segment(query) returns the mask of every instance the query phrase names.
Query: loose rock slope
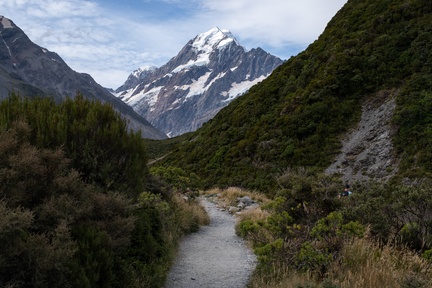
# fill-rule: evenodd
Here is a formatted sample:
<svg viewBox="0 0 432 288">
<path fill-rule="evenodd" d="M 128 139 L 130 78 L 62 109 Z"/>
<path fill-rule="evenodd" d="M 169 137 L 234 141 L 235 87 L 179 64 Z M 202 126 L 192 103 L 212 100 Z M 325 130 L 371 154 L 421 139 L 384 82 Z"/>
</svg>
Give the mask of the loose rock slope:
<svg viewBox="0 0 432 288">
<path fill-rule="evenodd" d="M 398 90 L 387 90 L 379 92 L 364 103 L 362 107 L 362 115 L 360 120 L 356 127 L 344 136 L 342 143 L 341 153 L 337 155 L 333 163 L 326 169 L 326 173 L 330 174 L 335 173 L 340 173 L 345 182 L 364 181 L 372 179 L 387 180 L 397 172 L 398 159 L 395 157 L 394 148 L 392 144 L 392 137 L 396 131 L 390 122 L 396 106 L 395 100 Z"/>
</svg>

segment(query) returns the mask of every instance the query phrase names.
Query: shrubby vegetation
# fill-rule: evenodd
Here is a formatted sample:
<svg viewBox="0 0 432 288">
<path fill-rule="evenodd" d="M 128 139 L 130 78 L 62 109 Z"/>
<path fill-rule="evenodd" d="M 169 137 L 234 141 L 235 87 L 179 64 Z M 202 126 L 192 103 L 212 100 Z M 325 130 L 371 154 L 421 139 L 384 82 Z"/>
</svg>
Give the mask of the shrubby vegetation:
<svg viewBox="0 0 432 288">
<path fill-rule="evenodd" d="M 431 287 L 432 236 L 431 199 L 432 146 L 431 89 L 432 5 L 429 0 L 350 0 L 330 22 L 323 34 L 302 53 L 290 59 L 265 80 L 251 89 L 248 94 L 237 99 L 195 133 L 164 141 L 143 141 L 138 134 L 127 130 L 127 124 L 108 105 L 87 100 L 80 96 L 57 103 L 48 99 L 23 99 L 15 95 L 0 103 L 0 246 L 0 287 L 158 287 L 162 285 L 176 242 L 183 233 L 193 231 L 208 220 L 191 197 L 183 200 L 177 192 L 186 192 L 192 197 L 202 187 L 244 187 L 266 193 L 271 200 L 255 215 L 247 214 L 237 228 L 239 234 L 251 241 L 260 263 L 256 274 L 255 287 L 408 287 Z M 397 106 L 393 121 L 396 132 L 394 143 L 401 160 L 397 176 L 389 183 L 356 183 L 353 196 L 338 199 L 342 185 L 337 178 L 320 173 L 340 149 L 339 137 L 359 121 L 361 102 L 382 90 L 397 91 Z M 155 162 L 148 170 L 146 143 Z"/>
<path fill-rule="evenodd" d="M 110 105 L 88 100 L 79 94 L 73 99 L 67 99 L 58 105 L 52 99 L 42 98 L 32 100 L 13 95 L 0 104 L 0 125 L 5 128 L 9 127 L 13 121 L 24 117 L 32 129 L 28 140 L 37 147 L 56 149 L 62 147 L 66 157 L 72 160 L 72 165 L 81 175 L 86 183 L 93 184 L 107 189 L 118 190 L 133 194 L 139 192 L 145 188 L 148 171 L 146 164 L 146 149 L 139 133 L 133 133 L 128 131 L 126 122 L 112 109 Z"/>
<path fill-rule="evenodd" d="M 150 174 L 146 165 L 146 148 L 139 134 L 127 130 L 126 124 L 110 106 L 84 99 L 81 95 L 58 104 L 49 99 L 28 100 L 13 95 L 0 104 L 0 244 L 0 287 L 162 287 L 179 237 L 184 233 L 196 230 L 198 226 L 208 220 L 202 209 L 193 201 L 187 202 Z"/>
<path fill-rule="evenodd" d="M 187 191 L 192 192 L 188 194 L 197 194 L 199 189 L 202 185 L 199 177 L 194 173 L 186 173 L 183 169 L 175 167 L 152 167 L 151 170 L 152 175 L 156 176 L 161 179 L 166 183 L 170 185 L 171 189 L 175 191 Z"/>
<path fill-rule="evenodd" d="M 432 283 L 430 266 L 432 242 L 430 211 L 431 183 L 427 180 L 406 186 L 392 184 L 384 185 L 376 183 L 356 184 L 352 196 L 339 198 L 342 185 L 337 179 L 302 168 L 297 170 L 288 170 L 278 178 L 280 186 L 273 200 L 261 207 L 264 212 L 259 211 L 257 216 L 245 215 L 237 227 L 237 232 L 251 242 L 258 257 L 259 265 L 252 283 L 251 287 L 429 287 Z"/>
</svg>

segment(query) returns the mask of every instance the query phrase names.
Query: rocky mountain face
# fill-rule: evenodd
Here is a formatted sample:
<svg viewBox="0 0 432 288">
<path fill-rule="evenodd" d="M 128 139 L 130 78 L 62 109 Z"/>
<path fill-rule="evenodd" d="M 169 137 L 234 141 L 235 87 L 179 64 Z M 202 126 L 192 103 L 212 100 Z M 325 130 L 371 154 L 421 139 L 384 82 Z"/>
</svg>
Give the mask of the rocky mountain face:
<svg viewBox="0 0 432 288">
<path fill-rule="evenodd" d="M 0 99 L 7 97 L 12 90 L 21 95 L 29 97 L 38 96 L 52 96 L 59 102 L 66 97 L 74 97 L 79 90 L 86 98 L 98 100 L 105 103 L 109 103 L 127 119 L 131 128 L 137 131 L 141 129 L 143 137 L 154 139 L 163 139 L 167 136 L 162 132 L 156 129 L 146 120 L 96 82 L 90 75 L 74 71 L 62 60 L 60 56 L 41 47 L 32 42 L 23 31 L 10 20 L 0 15 Z"/>
<path fill-rule="evenodd" d="M 138 113 L 143 116 L 158 129 L 173 137 L 187 132 L 194 131 L 200 127 L 234 99 L 243 94 L 252 86 L 266 78 L 277 67 L 283 63 L 283 61 L 259 48 L 246 51 L 238 42 L 229 31 L 220 29 L 216 27 L 195 37 L 186 44 L 176 57 L 172 58 L 168 63 L 157 69 L 153 67 L 138 70 L 131 74 L 125 83 L 117 89 L 115 95 L 131 106 Z"/>
</svg>

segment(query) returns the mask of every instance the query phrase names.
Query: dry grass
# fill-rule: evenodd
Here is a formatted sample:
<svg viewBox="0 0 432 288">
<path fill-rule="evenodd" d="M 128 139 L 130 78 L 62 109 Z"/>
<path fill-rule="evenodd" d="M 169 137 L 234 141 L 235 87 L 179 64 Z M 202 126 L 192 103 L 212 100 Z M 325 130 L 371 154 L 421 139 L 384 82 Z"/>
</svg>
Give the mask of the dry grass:
<svg viewBox="0 0 432 288">
<path fill-rule="evenodd" d="M 184 231 L 193 232 L 198 230 L 199 226 L 206 225 L 210 224 L 210 219 L 207 213 L 202 205 L 200 205 L 199 201 L 195 200 L 186 200 L 181 197 L 181 195 L 175 194 L 172 200 L 174 202 L 177 212 L 176 219 L 179 227 L 178 228 Z"/>
<path fill-rule="evenodd" d="M 286 268 L 275 268 L 260 276 L 258 272 L 251 281 L 250 288 L 306 287 L 311 288 L 331 287 L 346 288 L 365 288 L 388 287 L 413 288 L 421 288 L 432 287 L 432 279 L 431 268 L 427 261 L 408 249 L 397 249 L 389 245 L 382 247 L 367 239 L 356 239 L 351 243 L 347 243 L 343 248 L 339 256 L 339 260 L 334 262 L 325 276 L 327 285 L 320 283 L 315 280 L 307 273 L 298 273 Z"/>
<path fill-rule="evenodd" d="M 282 267 L 273 267 L 273 271 L 268 271 L 260 275 L 259 272 L 254 275 L 248 287 L 253 288 L 292 288 L 303 287 L 307 288 L 320 287 L 319 285 L 313 278 L 309 273 L 299 273 L 295 271 L 291 270 L 286 267 L 280 266 Z M 269 275 L 271 275 L 271 279 L 270 279 Z"/>
<path fill-rule="evenodd" d="M 262 209 L 258 207 L 258 208 L 255 209 L 245 210 L 240 214 L 238 216 L 238 222 L 242 222 L 245 221 L 250 220 L 254 222 L 261 220 L 265 220 L 270 214 L 268 212 L 260 210 Z"/>
<path fill-rule="evenodd" d="M 226 189 L 222 189 L 216 188 L 212 189 L 202 192 L 202 194 L 207 195 L 218 195 L 219 203 L 220 201 L 221 206 L 225 207 L 232 206 L 237 206 L 237 199 L 240 197 L 248 196 L 254 201 L 261 204 L 267 203 L 269 200 L 264 194 L 250 191 L 235 187 L 230 187 Z"/>
<path fill-rule="evenodd" d="M 397 249 L 389 245 L 382 247 L 366 239 L 357 239 L 350 245 L 345 245 L 342 251 L 339 263 L 334 263 L 329 272 L 329 277 L 342 288 L 348 287 L 357 288 L 392 287 L 432 287 L 432 278 L 430 266 L 427 261 L 408 249 Z"/>
</svg>

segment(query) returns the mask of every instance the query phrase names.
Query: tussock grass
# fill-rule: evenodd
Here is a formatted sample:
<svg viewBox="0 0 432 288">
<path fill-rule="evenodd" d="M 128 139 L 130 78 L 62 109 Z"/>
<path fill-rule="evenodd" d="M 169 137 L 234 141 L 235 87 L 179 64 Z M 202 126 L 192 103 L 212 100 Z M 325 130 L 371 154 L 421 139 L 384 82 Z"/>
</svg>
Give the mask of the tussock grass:
<svg viewBox="0 0 432 288">
<path fill-rule="evenodd" d="M 172 200 L 176 209 L 176 221 L 179 229 L 185 232 L 195 232 L 199 230 L 199 226 L 206 225 L 210 224 L 210 219 L 207 213 L 204 208 L 197 199 L 190 200 L 186 200 L 178 194 L 174 194 Z"/>
<path fill-rule="evenodd" d="M 235 230 L 237 235 L 242 236 L 242 232 L 240 226 L 241 223 L 247 221 L 257 222 L 258 221 L 264 221 L 270 215 L 267 211 L 263 211 L 259 206 L 258 208 L 247 210 L 241 211 L 243 212 L 237 215 Z M 247 236 L 245 240 L 247 241 L 249 247 L 253 248 L 253 242 L 251 239 L 247 239 Z"/>
<path fill-rule="evenodd" d="M 432 287 L 432 281 L 431 268 L 428 262 L 414 252 L 404 248 L 396 248 L 390 245 L 386 245 L 381 247 L 367 239 L 357 239 L 350 245 L 344 245 L 341 254 L 340 260 L 330 268 L 329 275 L 339 287 L 365 288 L 384 287 Z"/>
<path fill-rule="evenodd" d="M 251 288 L 304 288 L 311 288 L 320 287 L 317 281 L 313 278 L 311 274 L 307 273 L 300 273 L 289 268 L 283 265 L 277 265 L 277 264 L 273 266 L 271 271 L 265 271 L 267 272 L 259 271 L 255 272 L 248 287 Z"/>
<path fill-rule="evenodd" d="M 308 273 L 300 273 L 276 263 L 270 270 L 257 271 L 250 283 L 249 287 L 254 288 L 266 288 L 293 287 L 298 288 L 302 287 L 315 288 L 329 287 L 336 288 L 363 288 L 392 287 L 409 288 L 432 287 L 432 273 L 430 264 L 424 259 L 413 252 L 403 248 L 396 248 L 390 245 L 381 246 L 364 237 L 363 239 L 356 239 L 351 242 L 345 243 L 338 258 L 334 261 L 324 279 L 318 280 L 313 277 Z"/>
<path fill-rule="evenodd" d="M 248 221 L 249 220 L 254 222 L 262 220 L 265 220 L 270 214 L 266 211 L 264 211 L 259 207 L 255 209 L 246 210 L 242 212 L 242 213 L 238 215 L 238 222 Z"/>
<path fill-rule="evenodd" d="M 248 196 L 255 202 L 263 204 L 268 202 L 269 200 L 264 194 L 252 191 L 246 190 L 236 187 L 231 187 L 224 189 L 214 188 L 203 192 L 204 195 L 218 195 L 219 200 L 220 204 L 224 207 L 233 206 L 237 206 L 237 199 L 240 197 Z"/>
</svg>

